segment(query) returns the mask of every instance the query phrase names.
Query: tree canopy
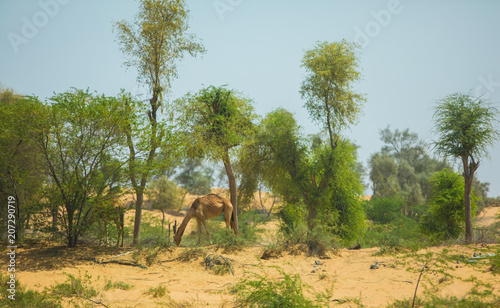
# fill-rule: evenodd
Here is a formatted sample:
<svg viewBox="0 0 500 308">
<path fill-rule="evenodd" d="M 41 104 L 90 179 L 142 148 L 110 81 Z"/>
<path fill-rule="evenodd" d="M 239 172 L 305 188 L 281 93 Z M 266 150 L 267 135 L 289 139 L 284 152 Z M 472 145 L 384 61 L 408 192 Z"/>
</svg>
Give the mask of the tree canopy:
<svg viewBox="0 0 500 308">
<path fill-rule="evenodd" d="M 113 172 L 107 171 L 110 156 L 121 157 L 120 146 L 123 139 L 122 121 L 125 117 L 118 99 L 75 89 L 68 92 L 57 94 L 51 98 L 50 102 L 42 103 L 35 97 L 27 98 L 37 107 L 32 110 L 31 124 L 34 128 L 34 133 L 37 147 L 44 157 L 44 161 L 51 179 L 49 199 L 57 208 L 65 230 L 67 240 L 70 247 L 76 246 L 78 238 L 88 227 L 94 204 L 98 203 L 100 199 L 105 198 L 105 189 L 114 181 Z"/>
<path fill-rule="evenodd" d="M 306 100 L 305 106 L 313 120 L 321 124 L 329 133 L 331 147 L 334 148 L 334 140 L 341 129 L 345 128 L 356 123 L 358 119 L 363 104 L 366 100 L 364 96 L 353 89 L 353 82 L 360 80 L 359 63 L 356 52 L 357 45 L 343 40 L 342 41 L 333 43 L 325 42 L 317 42 L 314 48 L 305 52 L 301 66 L 305 68 L 307 73 L 305 80 L 302 83 L 300 91 L 302 98 Z"/>
</svg>

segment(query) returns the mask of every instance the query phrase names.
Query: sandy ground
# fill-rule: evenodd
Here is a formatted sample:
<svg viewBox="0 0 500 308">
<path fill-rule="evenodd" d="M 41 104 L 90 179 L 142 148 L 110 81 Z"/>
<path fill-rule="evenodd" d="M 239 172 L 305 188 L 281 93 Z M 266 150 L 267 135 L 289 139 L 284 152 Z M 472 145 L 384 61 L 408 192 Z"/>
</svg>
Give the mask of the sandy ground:
<svg viewBox="0 0 500 308">
<path fill-rule="evenodd" d="M 500 219 L 500 207 L 486 207 L 476 218 L 476 225 L 479 227 L 486 227 L 491 225 Z"/>
<path fill-rule="evenodd" d="M 91 276 L 92 286 L 102 292 L 96 299 L 109 307 L 155 307 L 172 300 L 177 303 L 192 304 L 187 307 L 234 307 L 234 295 L 230 294 L 229 288 L 242 279 L 251 276 L 249 272 L 263 274 L 262 267 L 270 279 L 281 279 L 283 275 L 268 266 L 279 266 L 287 273 L 300 275 L 303 282 L 310 286 L 310 291 L 332 290 L 331 307 L 356 307 L 356 301 L 367 307 L 383 307 L 397 299 L 409 298 L 413 296 L 419 275 L 418 271 L 425 264 L 413 255 L 404 254 L 377 255 L 379 248 L 371 248 L 355 250 L 342 249 L 338 254 L 331 254 L 329 259 L 285 254 L 278 259 L 261 260 L 264 242 L 235 253 L 226 254 L 212 246 L 203 246 L 206 252 L 215 256 L 221 255 L 230 260 L 234 270 L 234 276 L 230 274 L 218 275 L 205 267 L 203 257 L 185 262 L 177 260 L 180 255 L 191 248 L 177 247 L 170 251 L 162 251 L 156 258 L 157 262 L 146 268 L 111 263 L 105 264 L 97 264 L 91 260 L 107 261 L 111 260 L 132 261 L 132 253 L 118 257 L 117 255 L 134 251 L 133 247 L 116 248 L 112 247 L 102 248 L 82 246 L 75 248 L 68 248 L 60 245 L 38 243 L 24 246 L 18 248 L 17 280 L 30 289 L 42 290 L 58 282 L 64 282 L 68 277 L 63 273 L 69 273 L 77 277 L 86 273 Z M 444 274 L 436 267 L 431 266 L 423 276 L 417 293 L 421 295 L 425 287 L 435 283 L 438 294 L 464 297 L 474 284 L 456 278 L 443 282 Z M 478 265 L 450 262 L 440 265 L 445 272 L 464 279 L 474 276 L 479 280 L 491 283 L 494 287 L 494 292 L 500 294 L 500 275 L 492 275 L 487 260 Z M 496 245 L 434 247 L 419 252 L 420 255 L 430 252 L 436 256 L 447 250 L 449 254 L 458 254 L 471 258 L 474 252 L 494 249 Z M 165 286 L 169 292 L 162 298 L 154 298 L 143 293 L 149 289 L 161 285 Z M 109 281 L 127 283 L 133 287 L 129 290 L 115 289 L 104 291 L 103 287 Z M 483 225 L 495 221 L 499 208 L 486 210 L 480 221 Z M 265 225 L 267 241 L 275 234 L 278 226 L 277 221 L 270 221 Z M 178 216 L 169 214 L 168 218 L 182 220 L 182 214 Z M 1 258 L 0 265 L 6 269 L 6 258 Z M 378 262 L 379 269 L 369 268 Z M 196 228 L 196 223 L 190 223 L 190 228 Z M 155 211 L 153 215 L 161 215 L 159 211 Z M 127 215 L 134 215 L 132 210 Z"/>
</svg>

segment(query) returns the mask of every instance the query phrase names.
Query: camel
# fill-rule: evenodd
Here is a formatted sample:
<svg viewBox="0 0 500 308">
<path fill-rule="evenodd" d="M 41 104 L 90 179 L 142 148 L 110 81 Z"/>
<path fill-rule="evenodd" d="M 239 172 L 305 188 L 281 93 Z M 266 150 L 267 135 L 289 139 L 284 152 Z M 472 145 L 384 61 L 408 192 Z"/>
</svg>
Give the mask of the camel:
<svg viewBox="0 0 500 308">
<path fill-rule="evenodd" d="M 177 231 L 174 230 L 174 239 L 178 247 L 179 246 L 185 229 L 192 217 L 196 218 L 198 226 L 198 245 L 200 245 L 201 239 L 201 225 L 202 223 L 209 238 L 210 234 L 206 224 L 206 219 L 210 219 L 218 216 L 224 212 L 224 218 L 226 225 L 226 231 L 230 227 L 233 229 L 235 234 L 238 235 L 238 231 L 235 226 L 233 214 L 233 207 L 231 203 L 228 199 L 219 196 L 215 194 L 210 194 L 198 198 L 193 202 Z"/>
</svg>

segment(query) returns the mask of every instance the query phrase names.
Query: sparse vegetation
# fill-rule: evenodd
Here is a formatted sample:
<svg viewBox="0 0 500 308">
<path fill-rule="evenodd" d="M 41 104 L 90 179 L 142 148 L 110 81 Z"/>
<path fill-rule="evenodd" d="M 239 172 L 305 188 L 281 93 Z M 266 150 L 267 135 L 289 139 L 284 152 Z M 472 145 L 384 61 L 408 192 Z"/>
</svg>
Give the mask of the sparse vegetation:
<svg viewBox="0 0 500 308">
<path fill-rule="evenodd" d="M 132 286 L 129 284 L 125 282 L 120 281 L 116 282 L 111 282 L 113 281 L 109 280 L 104 287 L 105 292 L 106 291 L 114 289 L 128 290 L 132 289 Z"/>
<path fill-rule="evenodd" d="M 315 299 L 308 299 L 304 293 L 304 289 L 309 290 L 312 288 L 303 283 L 300 275 L 292 275 L 287 273 L 282 269 L 278 267 L 264 267 L 261 263 L 258 267 L 262 273 L 249 272 L 250 277 L 240 280 L 230 291 L 236 295 L 236 303 L 241 307 L 326 307 L 331 294 L 325 293 L 316 293 L 310 292 Z M 274 278 L 267 273 L 272 270 L 277 271 L 282 278 Z"/>
<path fill-rule="evenodd" d="M 161 285 L 158 286 L 149 288 L 146 292 L 145 290 L 144 294 L 149 296 L 153 298 L 158 298 L 165 297 L 167 293 L 169 293 L 166 287 Z"/>
<path fill-rule="evenodd" d="M 4 307 L 21 308 L 29 307 L 32 308 L 62 308 L 62 306 L 59 298 L 54 297 L 46 290 L 41 292 L 30 290 L 26 290 L 24 286 L 18 282 L 15 289 L 15 296 L 13 300 L 7 296 L 12 295 L 8 290 L 7 286 L 10 279 L 8 275 L 4 276 L 1 272 L 0 274 L 0 283 L 2 284 L 2 288 L 0 290 L 0 306 Z"/>
</svg>

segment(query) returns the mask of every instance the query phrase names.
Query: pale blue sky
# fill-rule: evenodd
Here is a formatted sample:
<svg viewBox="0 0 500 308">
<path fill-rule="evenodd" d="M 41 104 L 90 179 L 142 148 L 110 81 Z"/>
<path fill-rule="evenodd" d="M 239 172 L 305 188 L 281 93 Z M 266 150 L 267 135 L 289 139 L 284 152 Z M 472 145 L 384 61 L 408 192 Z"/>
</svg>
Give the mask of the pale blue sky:
<svg viewBox="0 0 500 308">
<path fill-rule="evenodd" d="M 500 109 L 500 1 L 426 1 L 422 0 L 338 1 L 187 0 L 190 16 L 190 32 L 195 33 L 204 43 L 208 53 L 195 59 L 187 58 L 179 64 L 179 79 L 172 84 L 171 100 L 203 86 L 227 84 L 254 99 L 257 113 L 262 115 L 280 106 L 292 111 L 307 134 L 318 132 L 320 128 L 310 120 L 298 92 L 304 76 L 300 63 L 303 53 L 319 40 L 338 41 L 343 38 L 363 44 L 360 60 L 364 80 L 355 87 L 366 94 L 367 102 L 358 125 L 343 133 L 360 146 L 360 159 L 366 165 L 371 154 L 380 150 L 379 131 L 389 125 L 394 129 L 409 129 L 427 141 L 434 141 L 432 115 L 435 101 L 457 91 L 484 95 Z M 126 70 L 122 64 L 124 60 L 112 30 L 113 22 L 132 18 L 137 12 L 138 2 L 128 0 L 42 0 L 32 1 L 0 0 L 0 83 L 20 93 L 48 97 L 54 92 L 65 92 L 71 87 L 86 88 L 114 96 L 122 88 L 135 94 L 141 93 L 134 69 Z M 483 160 L 478 172 L 479 180 L 491 183 L 489 196 L 500 196 L 500 143 L 491 152 L 491 160 Z"/>
</svg>

